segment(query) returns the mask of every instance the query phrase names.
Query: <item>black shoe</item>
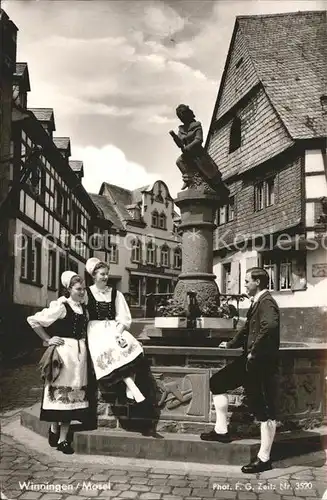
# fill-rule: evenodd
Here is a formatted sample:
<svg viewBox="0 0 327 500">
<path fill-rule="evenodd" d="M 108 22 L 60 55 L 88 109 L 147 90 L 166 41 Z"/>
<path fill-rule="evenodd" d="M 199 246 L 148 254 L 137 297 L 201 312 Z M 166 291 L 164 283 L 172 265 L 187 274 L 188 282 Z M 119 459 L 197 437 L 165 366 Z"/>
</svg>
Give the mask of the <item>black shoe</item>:
<svg viewBox="0 0 327 500">
<path fill-rule="evenodd" d="M 200 439 L 206 441 L 215 441 L 225 443 L 229 443 L 231 440 L 230 434 L 228 432 L 225 434 L 220 434 L 215 432 L 215 430 L 211 430 L 211 431 L 206 433 L 202 433 L 200 436 Z"/>
<path fill-rule="evenodd" d="M 55 433 L 52 432 L 50 426 L 48 433 L 48 442 L 51 447 L 56 447 L 58 443 L 59 437 L 59 432 Z"/>
<path fill-rule="evenodd" d="M 258 473 L 273 469 L 272 468 L 272 465 L 270 459 L 266 462 L 262 462 L 257 456 L 253 461 L 246 465 L 241 468 L 241 471 L 248 474 L 253 473 Z"/>
<path fill-rule="evenodd" d="M 57 449 L 58 451 L 62 451 L 65 454 L 73 454 L 74 452 L 74 450 L 71 445 L 67 440 L 65 440 L 58 444 Z"/>
</svg>

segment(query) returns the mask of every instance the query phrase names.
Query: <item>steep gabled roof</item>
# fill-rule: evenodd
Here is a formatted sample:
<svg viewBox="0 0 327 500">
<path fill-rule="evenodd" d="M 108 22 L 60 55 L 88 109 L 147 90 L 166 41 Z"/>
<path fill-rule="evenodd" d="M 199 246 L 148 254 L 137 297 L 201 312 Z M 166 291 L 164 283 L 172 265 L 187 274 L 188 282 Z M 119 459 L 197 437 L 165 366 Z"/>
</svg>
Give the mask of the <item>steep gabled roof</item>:
<svg viewBox="0 0 327 500">
<path fill-rule="evenodd" d="M 251 58 L 255 66 L 258 75 L 272 103 L 293 139 L 303 139 L 322 136 L 326 136 L 326 123 L 324 123 L 320 98 L 326 94 L 327 74 L 326 70 L 327 52 L 327 11 L 310 11 L 274 15 L 254 16 L 241 16 L 237 18 L 238 22 Z"/>
<path fill-rule="evenodd" d="M 70 141 L 70 138 L 68 137 L 53 137 L 53 141 L 57 148 L 60 150 L 68 152 L 69 157 L 71 153 Z"/>
<path fill-rule="evenodd" d="M 19 82 L 23 81 L 24 83 L 25 89 L 23 90 L 27 91 L 31 91 L 30 84 L 29 73 L 28 68 L 28 64 L 25 62 L 16 62 L 16 65 L 14 75 L 13 74 L 15 82 L 19 81 Z"/>
<path fill-rule="evenodd" d="M 292 139 L 308 139 L 327 136 L 327 130 L 321 104 L 321 99 L 327 92 L 327 76 L 326 71 L 327 49 L 327 11 L 304 11 L 292 13 L 251 16 L 237 16 L 235 24 L 233 34 L 224 70 L 206 144 L 206 147 L 216 119 L 216 115 L 222 96 L 236 36 L 239 31 L 243 35 L 244 45 L 254 66 L 259 81 L 263 87 L 270 101 Z"/>
<path fill-rule="evenodd" d="M 98 194 L 88 193 L 93 202 L 98 208 L 103 215 L 105 219 L 110 221 L 113 225 L 113 228 L 120 230 L 124 229 L 123 225 L 116 213 L 109 200 L 104 196 Z"/>
<path fill-rule="evenodd" d="M 104 182 L 100 189 L 100 195 L 105 191 L 115 210 L 120 220 L 123 224 L 134 221 L 134 219 L 125 206 L 132 205 L 132 192 L 119 186 Z"/>
<path fill-rule="evenodd" d="M 52 124 L 52 130 L 55 130 L 54 113 L 52 108 L 29 108 L 29 111 L 33 112 L 38 121 Z"/>
<path fill-rule="evenodd" d="M 77 160 L 69 160 L 69 164 L 73 171 L 78 173 L 81 172 L 83 173 L 83 161 Z"/>
</svg>

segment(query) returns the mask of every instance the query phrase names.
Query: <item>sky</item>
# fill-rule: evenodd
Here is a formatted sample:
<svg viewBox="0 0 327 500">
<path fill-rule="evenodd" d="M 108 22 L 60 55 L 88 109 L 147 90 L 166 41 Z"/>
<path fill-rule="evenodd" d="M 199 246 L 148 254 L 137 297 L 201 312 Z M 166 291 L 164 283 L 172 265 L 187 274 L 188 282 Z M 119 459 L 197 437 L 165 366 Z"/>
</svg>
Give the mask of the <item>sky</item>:
<svg viewBox="0 0 327 500">
<path fill-rule="evenodd" d="M 179 151 L 169 135 L 169 130 L 178 128 L 179 123 L 174 110 L 181 103 L 188 104 L 202 123 L 206 137 L 218 91 L 236 16 L 323 9 L 327 8 L 327 0 L 132 0 L 2 0 L 2 6 L 19 29 L 17 62 L 28 62 L 31 86 L 28 98 L 28 107 L 53 107 L 56 127 L 55 136 L 71 138 L 72 159 L 84 161 L 84 187 L 90 192 L 97 193 L 103 180 L 132 190 L 160 179 L 166 182 L 173 197 L 181 188 L 180 174 L 175 164 Z"/>
</svg>

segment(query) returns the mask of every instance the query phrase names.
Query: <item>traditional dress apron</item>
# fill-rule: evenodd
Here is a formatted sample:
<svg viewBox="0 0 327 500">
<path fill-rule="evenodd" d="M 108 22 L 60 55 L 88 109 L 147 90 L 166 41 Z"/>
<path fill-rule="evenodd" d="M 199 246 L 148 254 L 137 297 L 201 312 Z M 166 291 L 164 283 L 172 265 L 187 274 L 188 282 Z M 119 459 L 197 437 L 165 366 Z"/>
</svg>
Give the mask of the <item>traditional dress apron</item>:
<svg viewBox="0 0 327 500">
<path fill-rule="evenodd" d="M 89 287 L 87 288 L 88 300 L 87 308 L 89 313 L 89 322 L 87 328 L 87 333 L 89 350 L 93 364 L 96 378 L 109 385 L 115 384 L 121 380 L 132 375 L 143 358 L 143 349 L 139 342 L 126 330 L 120 335 L 120 340 L 117 341 L 116 304 L 117 289 L 113 288 L 111 292 L 111 302 L 97 301 Z"/>
<path fill-rule="evenodd" d="M 58 378 L 52 383 L 45 383 L 40 416 L 40 420 L 44 420 L 49 422 L 67 422 L 73 420 L 77 420 L 82 422 L 88 418 L 88 406 L 89 408 L 87 385 L 87 353 L 85 339 L 87 320 L 86 306 L 82 306 L 83 310 L 83 314 L 79 314 L 74 311 L 67 302 L 60 305 L 66 308 L 66 316 L 62 319 L 57 320 L 47 329 L 50 336 L 58 336 L 64 339 L 64 344 L 56 347 L 59 354 L 63 361 L 63 365 L 61 369 Z"/>
</svg>

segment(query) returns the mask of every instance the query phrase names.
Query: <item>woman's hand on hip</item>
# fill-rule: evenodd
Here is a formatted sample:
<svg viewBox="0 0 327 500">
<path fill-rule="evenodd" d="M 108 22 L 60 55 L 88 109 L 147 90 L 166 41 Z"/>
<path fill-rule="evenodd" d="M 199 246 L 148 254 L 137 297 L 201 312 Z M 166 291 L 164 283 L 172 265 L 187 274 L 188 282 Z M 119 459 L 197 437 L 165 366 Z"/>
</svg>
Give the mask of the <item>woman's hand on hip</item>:
<svg viewBox="0 0 327 500">
<path fill-rule="evenodd" d="M 63 345 L 65 343 L 63 339 L 61 337 L 55 336 L 51 338 L 50 338 L 48 342 L 49 347 L 50 346 L 53 345 L 60 346 L 58 345 Z"/>
</svg>

